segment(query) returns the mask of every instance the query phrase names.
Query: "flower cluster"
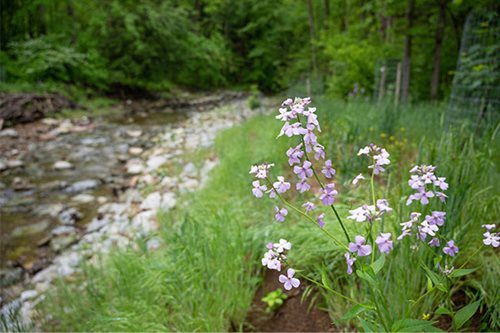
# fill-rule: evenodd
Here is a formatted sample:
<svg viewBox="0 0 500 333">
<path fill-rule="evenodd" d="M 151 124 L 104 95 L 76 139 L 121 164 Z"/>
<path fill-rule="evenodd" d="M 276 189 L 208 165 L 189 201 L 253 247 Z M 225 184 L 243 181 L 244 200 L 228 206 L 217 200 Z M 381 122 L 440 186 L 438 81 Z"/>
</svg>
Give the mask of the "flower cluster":
<svg viewBox="0 0 500 333">
<path fill-rule="evenodd" d="M 494 224 L 486 224 L 481 226 L 486 229 L 486 232 L 482 235 L 484 236 L 483 243 L 488 246 L 498 247 L 500 244 L 500 232 L 492 232 L 492 230 L 496 229 L 496 225 Z"/>
<path fill-rule="evenodd" d="M 383 166 L 390 164 L 390 160 L 387 158 L 391 155 L 383 148 L 377 146 L 371 143 L 370 145 L 360 149 L 357 156 L 363 155 L 370 156 L 373 160 L 373 164 L 367 167 L 373 170 L 373 174 L 377 175 L 385 170 Z"/>
<path fill-rule="evenodd" d="M 406 204 L 409 205 L 414 201 L 419 201 L 423 205 L 427 205 L 429 202 L 429 198 L 436 197 L 442 202 L 446 202 L 447 195 L 440 191 L 446 191 L 449 188 L 445 177 L 439 177 L 434 174 L 436 167 L 424 165 L 418 166 L 418 165 L 409 170 L 412 174 L 410 179 L 408 182 L 409 186 L 417 191 L 409 196 Z"/>
<path fill-rule="evenodd" d="M 293 244 L 284 239 L 280 239 L 278 243 L 269 243 L 266 245 L 267 251 L 264 256 L 261 260 L 263 266 L 265 266 L 269 269 L 274 270 L 281 271 L 282 265 L 287 259 L 286 252 L 290 250 Z M 289 268 L 286 275 L 281 274 L 279 277 L 279 281 L 284 284 L 284 288 L 287 290 L 291 290 L 293 288 L 298 288 L 301 282 L 296 278 L 294 278 L 295 272 L 292 268 Z"/>
<path fill-rule="evenodd" d="M 353 219 L 357 222 L 366 222 L 364 221 L 372 222 L 376 220 L 381 218 L 385 213 L 390 213 L 393 209 L 389 207 L 388 201 L 385 199 L 378 199 L 375 205 L 364 205 L 360 207 L 353 210 L 349 210 L 350 216 L 346 217 L 349 219 Z"/>
<path fill-rule="evenodd" d="M 265 266 L 269 269 L 274 270 L 281 271 L 281 264 L 287 259 L 286 255 L 286 251 L 290 250 L 293 244 L 284 239 L 280 239 L 278 243 L 269 243 L 266 245 L 267 251 L 261 261 L 263 266 Z"/>
</svg>

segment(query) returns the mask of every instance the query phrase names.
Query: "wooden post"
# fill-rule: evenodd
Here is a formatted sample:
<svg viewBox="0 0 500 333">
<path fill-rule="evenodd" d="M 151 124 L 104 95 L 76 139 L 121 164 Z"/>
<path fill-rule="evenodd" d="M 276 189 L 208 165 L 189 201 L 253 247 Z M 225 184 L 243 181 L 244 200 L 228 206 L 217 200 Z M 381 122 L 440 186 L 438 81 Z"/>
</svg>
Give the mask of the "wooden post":
<svg viewBox="0 0 500 333">
<path fill-rule="evenodd" d="M 383 65 L 380 70 L 381 74 L 380 82 L 379 91 L 378 101 L 381 102 L 384 96 L 385 90 L 384 92 L 385 87 L 386 73 L 386 69 L 385 65 Z"/>
<path fill-rule="evenodd" d="M 394 103 L 395 107 L 397 107 L 399 103 L 400 90 L 401 76 L 401 62 L 398 62 L 397 65 L 396 79 L 395 90 L 395 94 Z"/>
</svg>

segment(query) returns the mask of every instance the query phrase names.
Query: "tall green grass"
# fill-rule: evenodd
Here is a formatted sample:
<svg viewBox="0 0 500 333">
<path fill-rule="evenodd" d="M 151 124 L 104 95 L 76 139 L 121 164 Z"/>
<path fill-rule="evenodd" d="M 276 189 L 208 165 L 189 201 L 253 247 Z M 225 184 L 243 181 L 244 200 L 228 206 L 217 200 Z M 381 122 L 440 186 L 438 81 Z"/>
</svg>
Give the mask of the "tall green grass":
<svg viewBox="0 0 500 333">
<path fill-rule="evenodd" d="M 281 125 L 271 116 L 258 116 L 237 127 L 224 132 L 217 139 L 216 152 L 222 162 L 212 173 L 206 188 L 196 194 L 183 198 L 189 205 L 167 214 L 160 214 L 161 233 L 166 245 L 152 254 L 142 249 L 117 252 L 106 258 L 98 268 L 89 267 L 78 279 L 82 283 L 61 284 L 42 305 L 43 312 L 54 318 L 45 324 L 46 330 L 103 331 L 142 331 L 165 330 L 188 331 L 219 331 L 240 329 L 262 276 L 260 262 L 266 242 L 286 238 L 294 244 L 289 258 L 297 269 L 361 301 L 368 299 L 368 291 L 360 287 L 355 278 L 347 276 L 343 252 L 307 224 L 290 213 L 285 224 L 273 223 L 273 203 L 268 199 L 256 200 L 251 194 L 251 178 L 248 174 L 249 166 L 266 161 L 276 163 L 273 175 L 292 175 L 286 163 L 285 151 L 294 141 L 287 139 L 274 140 Z M 449 180 L 446 236 L 455 238 L 460 247 L 462 262 L 481 242 L 481 224 L 496 222 L 500 213 L 498 204 L 499 158 L 495 152 L 498 140 L 494 127 L 479 137 L 463 129 L 445 129 L 442 122 L 444 109 L 441 105 L 418 105 L 395 110 L 392 106 L 379 106 L 356 102 L 347 103 L 318 97 L 313 103 L 317 106 L 323 132 L 320 141 L 324 143 L 338 173 L 339 198 L 337 206 L 341 216 L 346 217 L 348 210 L 358 206 L 368 198 L 368 191 L 350 186 L 350 180 L 359 173 L 366 171 L 366 161 L 356 156 L 358 149 L 371 142 L 386 147 L 391 154 L 392 165 L 388 169 L 387 178 L 377 182 L 377 196 L 387 198 L 396 210 L 383 221 L 384 230 L 399 231 L 399 223 L 408 220 L 409 209 L 403 204 L 410 191 L 407 185 L 408 171 L 415 163 L 438 165 L 438 173 Z M 407 300 L 415 300 L 425 291 L 427 280 L 409 247 L 402 247 L 399 254 L 387 258 L 385 291 L 394 316 L 418 317 L 443 300 L 438 295 L 414 307 Z M 470 265 L 481 268 L 460 283 L 467 296 L 484 300 L 483 329 L 496 329 L 499 325 L 498 293 L 495 283 L 499 275 L 498 258 L 491 249 L 486 249 L 471 260 Z M 339 319 L 352 305 L 319 289 L 323 296 L 322 304 L 334 321 Z M 331 217 L 326 220 L 329 231 L 343 237 L 338 225 Z M 358 228 L 360 224 L 350 223 L 349 228 Z M 309 198 L 303 195 L 296 198 L 301 201 Z M 338 325 L 356 325 L 339 321 Z"/>
</svg>

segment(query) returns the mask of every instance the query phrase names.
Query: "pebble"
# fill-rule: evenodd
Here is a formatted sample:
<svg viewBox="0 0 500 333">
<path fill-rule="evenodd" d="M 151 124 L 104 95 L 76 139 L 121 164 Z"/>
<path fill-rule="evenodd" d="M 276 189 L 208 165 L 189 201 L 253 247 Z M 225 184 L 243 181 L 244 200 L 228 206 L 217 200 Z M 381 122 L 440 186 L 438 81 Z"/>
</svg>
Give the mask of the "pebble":
<svg viewBox="0 0 500 333">
<path fill-rule="evenodd" d="M 0 137 L 11 137 L 13 138 L 18 137 L 19 134 L 18 133 L 15 129 L 11 128 L 6 128 L 8 129 L 1 130 L 0 133 Z"/>
<path fill-rule="evenodd" d="M 129 148 L 128 152 L 130 153 L 128 154 L 135 155 L 140 155 L 144 150 L 142 148 L 138 147 L 132 147 L 130 148 Z"/>
<path fill-rule="evenodd" d="M 62 170 L 69 169 L 73 168 L 73 166 L 70 162 L 64 161 L 61 160 L 54 163 L 53 168 L 57 170 Z"/>
<path fill-rule="evenodd" d="M 89 203 L 95 201 L 95 197 L 89 194 L 81 193 L 83 194 L 79 194 L 73 197 L 72 198 L 71 200 L 76 203 L 83 204 Z"/>
<path fill-rule="evenodd" d="M 58 219 L 62 224 L 67 225 L 72 225 L 82 218 L 82 214 L 75 208 L 68 208 L 64 210 L 58 215 Z"/>
<path fill-rule="evenodd" d="M 89 179 L 80 181 L 74 183 L 68 187 L 66 189 L 67 192 L 79 192 L 88 190 L 93 189 L 99 186 L 100 184 L 101 183 L 97 180 L 93 179 Z"/>
</svg>

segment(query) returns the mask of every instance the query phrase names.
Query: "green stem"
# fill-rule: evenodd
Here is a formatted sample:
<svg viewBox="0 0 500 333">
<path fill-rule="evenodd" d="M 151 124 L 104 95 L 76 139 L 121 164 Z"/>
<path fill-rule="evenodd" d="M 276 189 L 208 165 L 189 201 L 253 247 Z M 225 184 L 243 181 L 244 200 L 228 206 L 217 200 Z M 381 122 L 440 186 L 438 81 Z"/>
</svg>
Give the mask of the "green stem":
<svg viewBox="0 0 500 333">
<path fill-rule="evenodd" d="M 328 231 L 325 229 L 320 227 L 316 221 L 308 215 L 283 198 L 274 187 L 272 183 L 269 178 L 265 178 L 270 186 L 274 191 L 280 200 L 287 206 L 306 218 L 307 220 L 311 222 L 323 232 L 328 236 L 339 246 L 349 251 L 349 248 L 341 242 L 334 236 Z"/>
<path fill-rule="evenodd" d="M 354 304 L 359 305 L 361 305 L 362 304 L 340 293 L 321 283 L 311 278 L 310 278 L 303 274 L 299 272 L 298 271 L 298 275 L 299 275 L 303 278 L 317 285 L 318 286 L 327 290 L 342 298 L 347 300 Z"/>
<path fill-rule="evenodd" d="M 303 137 L 301 137 L 301 140 L 304 147 L 304 152 L 306 160 L 310 162 L 311 164 L 311 169 L 316 180 L 320 187 L 321 187 L 324 191 L 325 187 L 321 181 L 315 169 L 314 168 L 306 150 L 306 144 Z M 349 235 L 337 211 L 333 204 L 330 206 L 336 217 L 345 235 L 348 242 L 351 242 Z"/>
</svg>

